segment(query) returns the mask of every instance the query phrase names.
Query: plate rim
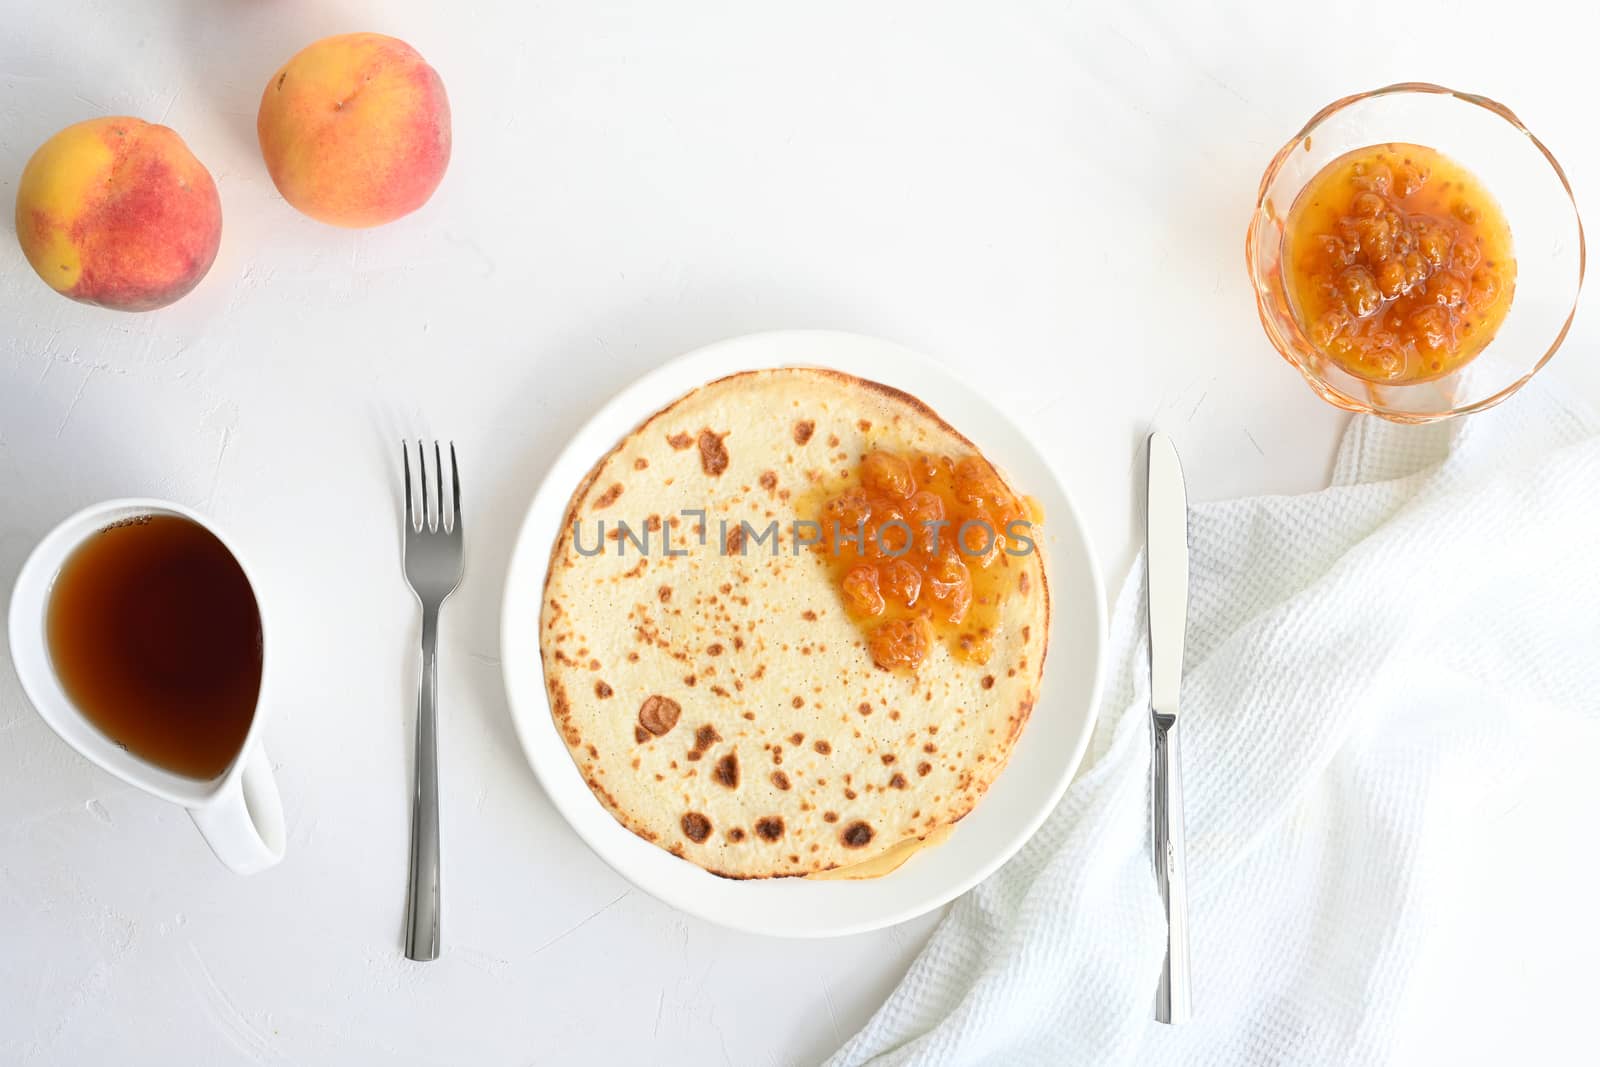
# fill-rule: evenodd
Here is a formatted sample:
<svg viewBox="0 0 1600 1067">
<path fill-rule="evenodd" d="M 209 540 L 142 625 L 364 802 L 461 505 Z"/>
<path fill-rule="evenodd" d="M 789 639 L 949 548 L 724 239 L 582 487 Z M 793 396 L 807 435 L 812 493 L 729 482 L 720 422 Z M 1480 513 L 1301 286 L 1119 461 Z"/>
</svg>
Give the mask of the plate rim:
<svg viewBox="0 0 1600 1067">
<path fill-rule="evenodd" d="M 1103 578 L 1083 516 L 1054 466 L 999 405 L 943 363 L 895 342 L 844 331 L 809 329 L 765 331 L 735 336 L 695 348 L 664 361 L 620 389 L 585 418 L 546 469 L 517 526 L 506 571 L 500 614 L 501 671 L 514 732 L 545 796 L 578 838 L 602 861 L 629 884 L 676 909 L 726 928 L 769 936 L 807 938 L 843 936 L 896 925 L 938 908 L 978 885 L 1023 848 L 1055 810 L 1082 763 L 1098 718 L 1105 677 L 1108 615 Z M 1094 619 L 1091 676 L 1082 727 L 1041 804 L 1007 832 L 1003 845 L 975 868 L 904 903 L 851 921 L 797 921 L 793 913 L 780 921 L 756 922 L 736 910 L 718 910 L 694 894 L 658 884 L 639 869 L 650 866 L 649 854 L 692 868 L 685 881 L 698 875 L 728 889 L 705 896 L 721 896 L 747 886 L 752 896 L 773 885 L 850 887 L 849 881 L 809 882 L 803 879 L 723 880 L 629 833 L 593 796 L 554 725 L 541 660 L 534 669 L 512 653 L 538 647 L 544 588 L 555 534 L 546 537 L 540 527 L 565 515 L 574 487 L 607 451 L 677 397 L 729 374 L 787 367 L 819 367 L 875 381 L 873 370 L 808 359 L 772 358 L 790 349 L 826 351 L 831 346 L 879 363 L 931 372 L 967 393 L 1010 429 L 1049 474 L 1068 514 L 1050 517 L 1054 531 L 1071 525 L 1083 557 Z M 619 833 L 614 835 L 602 825 L 592 835 L 586 826 L 597 812 Z M 979 809 L 1011 767 L 1014 756 L 979 802 Z M 517 595 L 536 585 L 540 596 Z M 929 404 L 942 417 L 949 417 L 939 403 Z M 629 863 L 627 854 L 637 849 L 638 863 Z M 677 387 L 686 375 L 698 383 Z M 905 384 L 893 380 L 884 383 L 904 390 Z M 781 910 L 798 911 L 790 900 Z M 598 447 L 589 437 L 605 437 Z"/>
</svg>

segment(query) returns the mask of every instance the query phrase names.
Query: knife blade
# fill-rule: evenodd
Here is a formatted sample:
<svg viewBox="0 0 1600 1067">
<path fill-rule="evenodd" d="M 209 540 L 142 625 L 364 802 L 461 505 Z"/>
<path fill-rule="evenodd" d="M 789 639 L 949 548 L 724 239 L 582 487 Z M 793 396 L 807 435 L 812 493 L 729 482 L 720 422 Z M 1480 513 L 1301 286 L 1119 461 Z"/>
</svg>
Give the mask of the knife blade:
<svg viewBox="0 0 1600 1067">
<path fill-rule="evenodd" d="M 1179 713 L 1179 697 L 1188 597 L 1187 498 L 1179 457 L 1169 437 L 1156 432 L 1150 436 L 1147 479 L 1147 599 L 1150 646 L 1151 696 L 1151 710 L 1176 718 Z"/>
<path fill-rule="evenodd" d="M 1167 952 L 1157 992 L 1156 1019 L 1163 1023 L 1187 1022 L 1191 1014 L 1188 945 L 1183 800 L 1179 726 L 1180 693 L 1188 598 L 1188 504 L 1181 465 L 1174 444 L 1164 434 L 1152 433 L 1148 442 L 1146 530 L 1146 590 L 1150 653 L 1150 706 L 1152 733 L 1152 829 L 1153 865 L 1167 915 Z"/>
</svg>

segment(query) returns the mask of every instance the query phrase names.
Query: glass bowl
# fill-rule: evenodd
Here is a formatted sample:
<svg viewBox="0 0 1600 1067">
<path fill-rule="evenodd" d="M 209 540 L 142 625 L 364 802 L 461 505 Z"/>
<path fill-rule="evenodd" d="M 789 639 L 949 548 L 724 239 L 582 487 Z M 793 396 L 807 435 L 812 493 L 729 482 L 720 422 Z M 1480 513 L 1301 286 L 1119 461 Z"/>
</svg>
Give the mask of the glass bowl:
<svg viewBox="0 0 1600 1067">
<path fill-rule="evenodd" d="M 1510 396 L 1547 363 L 1568 334 L 1584 274 L 1585 248 L 1581 222 L 1566 175 L 1554 157 L 1511 111 L 1493 100 L 1427 83 L 1403 83 L 1343 98 L 1322 109 L 1278 152 L 1264 174 L 1247 238 L 1247 257 L 1262 324 L 1271 342 L 1325 400 L 1349 411 L 1372 413 L 1397 422 L 1424 423 L 1482 410 Z M 1298 194 L 1324 165 L 1357 148 L 1390 142 L 1418 143 L 1436 149 L 1473 173 L 1500 205 L 1509 224 L 1517 266 L 1515 294 L 1504 322 L 1486 348 L 1455 372 L 1433 380 L 1404 384 L 1371 382 L 1346 372 L 1309 342 L 1294 313 L 1284 278 L 1285 221 Z"/>
</svg>

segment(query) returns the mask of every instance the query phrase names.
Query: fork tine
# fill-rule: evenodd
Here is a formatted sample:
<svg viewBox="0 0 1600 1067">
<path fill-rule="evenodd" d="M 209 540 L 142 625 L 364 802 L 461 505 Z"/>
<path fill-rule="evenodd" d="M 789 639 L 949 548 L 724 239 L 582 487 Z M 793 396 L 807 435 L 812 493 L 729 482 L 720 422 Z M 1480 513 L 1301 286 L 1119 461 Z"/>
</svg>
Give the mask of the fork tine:
<svg viewBox="0 0 1600 1067">
<path fill-rule="evenodd" d="M 448 520 L 451 513 L 447 503 L 442 472 L 442 465 L 439 444 L 435 439 L 435 481 L 437 489 L 439 510 L 437 529 L 442 532 L 448 532 Z"/>
<path fill-rule="evenodd" d="M 453 529 L 459 529 L 462 517 L 462 511 L 457 462 L 453 440 L 450 444 L 450 450 L 452 458 L 452 488 L 453 510 Z"/>
<path fill-rule="evenodd" d="M 409 527 L 414 531 L 416 524 L 412 496 L 412 483 L 409 465 L 409 448 L 403 439 L 402 444 L 402 452 L 404 475 L 405 509 L 405 517 Z"/>
<path fill-rule="evenodd" d="M 432 512 L 430 506 L 429 486 L 426 469 L 424 444 L 419 438 L 418 443 L 419 465 L 419 474 L 421 486 L 422 513 L 418 532 L 432 528 Z"/>
</svg>

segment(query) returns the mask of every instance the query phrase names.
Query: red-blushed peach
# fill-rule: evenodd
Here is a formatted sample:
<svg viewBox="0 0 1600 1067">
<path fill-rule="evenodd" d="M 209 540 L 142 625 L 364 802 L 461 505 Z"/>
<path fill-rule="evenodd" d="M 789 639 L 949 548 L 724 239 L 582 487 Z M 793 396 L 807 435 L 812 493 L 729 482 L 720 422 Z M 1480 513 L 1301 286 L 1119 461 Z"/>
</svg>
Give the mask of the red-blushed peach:
<svg viewBox="0 0 1600 1067">
<path fill-rule="evenodd" d="M 450 110 L 441 79 L 413 48 L 399 40 L 372 32 L 327 37 L 306 47 L 271 76 L 262 96 L 257 125 L 259 143 L 269 172 L 279 191 L 290 204 L 314 219 L 343 227 L 370 227 L 393 221 L 419 208 L 429 199 L 443 177 L 451 151 Z"/>
<path fill-rule="evenodd" d="M 221 205 L 213 178 L 173 130 L 130 117 L 108 117 L 79 122 L 55 134 L 36 151 L 23 170 L 18 188 L 15 216 L 18 239 L 30 264 L 51 287 L 73 299 L 113 309 L 139 311 L 161 308 L 188 293 L 204 277 L 215 259 L 221 239 Z"/>
</svg>

